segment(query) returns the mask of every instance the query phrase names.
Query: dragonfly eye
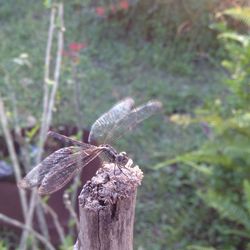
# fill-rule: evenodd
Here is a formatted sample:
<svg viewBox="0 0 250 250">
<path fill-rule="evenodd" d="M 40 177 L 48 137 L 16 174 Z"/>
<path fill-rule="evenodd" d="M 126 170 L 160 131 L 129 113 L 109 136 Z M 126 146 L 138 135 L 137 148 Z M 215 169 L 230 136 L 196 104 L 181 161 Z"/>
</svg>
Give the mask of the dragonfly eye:
<svg viewBox="0 0 250 250">
<path fill-rule="evenodd" d="M 121 152 L 118 154 L 124 157 L 127 156 L 127 153 L 125 152 Z"/>
<path fill-rule="evenodd" d="M 116 159 L 118 164 L 125 165 L 126 165 L 127 161 L 128 163 L 128 158 L 126 153 L 125 152 L 121 152 L 117 157 Z"/>
<path fill-rule="evenodd" d="M 103 148 L 110 149 L 110 150 L 113 149 L 110 145 L 106 144 L 101 145 Z"/>
</svg>

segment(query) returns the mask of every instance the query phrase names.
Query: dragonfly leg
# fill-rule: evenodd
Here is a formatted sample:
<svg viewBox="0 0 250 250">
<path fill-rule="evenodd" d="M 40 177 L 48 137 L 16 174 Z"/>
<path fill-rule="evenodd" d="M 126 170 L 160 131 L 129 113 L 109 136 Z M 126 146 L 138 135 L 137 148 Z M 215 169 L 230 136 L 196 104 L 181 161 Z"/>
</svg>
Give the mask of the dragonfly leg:
<svg viewBox="0 0 250 250">
<path fill-rule="evenodd" d="M 116 175 L 115 172 L 116 164 L 114 164 L 113 167 L 113 175 L 115 176 Z"/>
<path fill-rule="evenodd" d="M 132 167 L 133 163 L 133 160 L 129 158 L 127 162 L 124 166 L 124 168 L 128 169 Z"/>
<path fill-rule="evenodd" d="M 116 166 L 120 171 L 120 173 L 123 173 L 125 175 L 122 170 L 121 168 L 122 167 L 118 165 L 120 164 L 114 164 L 113 167 L 113 173 L 115 177 L 116 173 Z"/>
<path fill-rule="evenodd" d="M 122 170 L 123 169 L 121 168 L 126 166 L 121 166 L 118 164 L 116 164 L 116 165 L 122 174 L 126 175 L 125 176 L 129 178 L 129 176 L 125 174 Z"/>
</svg>

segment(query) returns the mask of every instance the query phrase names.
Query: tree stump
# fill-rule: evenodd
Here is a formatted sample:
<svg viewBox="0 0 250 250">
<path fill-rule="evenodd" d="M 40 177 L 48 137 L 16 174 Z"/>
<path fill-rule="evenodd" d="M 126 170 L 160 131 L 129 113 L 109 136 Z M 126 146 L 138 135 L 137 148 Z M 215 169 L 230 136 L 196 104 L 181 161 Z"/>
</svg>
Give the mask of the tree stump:
<svg viewBox="0 0 250 250">
<path fill-rule="evenodd" d="M 132 163 L 125 167 L 119 168 L 113 164 L 107 164 L 98 170 L 97 174 L 89 181 L 85 184 L 79 197 L 80 233 L 79 231 L 78 240 L 75 246 L 75 249 L 80 250 L 133 250 L 133 235 L 134 215 L 136 199 L 137 188 L 140 184 L 143 177 L 143 173 L 138 166 L 131 167 Z"/>
</svg>

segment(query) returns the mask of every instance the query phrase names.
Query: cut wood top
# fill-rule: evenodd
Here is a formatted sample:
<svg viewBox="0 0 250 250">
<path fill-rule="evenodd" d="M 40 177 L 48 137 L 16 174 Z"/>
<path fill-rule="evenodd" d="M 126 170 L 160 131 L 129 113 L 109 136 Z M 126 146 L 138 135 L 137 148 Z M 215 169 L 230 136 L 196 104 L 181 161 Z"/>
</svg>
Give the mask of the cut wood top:
<svg viewBox="0 0 250 250">
<path fill-rule="evenodd" d="M 99 169 L 95 176 L 89 181 L 85 184 L 79 197 L 79 203 L 80 207 L 85 207 L 85 209 L 96 210 L 100 210 L 108 206 L 116 203 L 118 199 L 123 199 L 128 197 L 136 191 L 138 185 L 140 185 L 143 177 L 143 173 L 138 166 L 130 167 L 128 163 L 126 167 L 119 168 L 112 163 L 111 164 L 107 164 L 103 167 Z"/>
</svg>

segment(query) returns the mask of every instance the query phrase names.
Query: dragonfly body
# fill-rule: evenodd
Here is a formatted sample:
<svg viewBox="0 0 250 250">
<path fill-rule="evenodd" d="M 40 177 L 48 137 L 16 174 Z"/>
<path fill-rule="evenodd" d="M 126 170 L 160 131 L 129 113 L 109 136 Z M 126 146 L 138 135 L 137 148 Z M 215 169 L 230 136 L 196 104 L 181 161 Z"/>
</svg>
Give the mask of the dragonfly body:
<svg viewBox="0 0 250 250">
<path fill-rule="evenodd" d="M 123 152 L 119 153 L 109 144 L 105 144 L 106 141 L 111 141 L 114 134 L 116 139 L 135 126 L 140 122 L 153 114 L 161 108 L 161 103 L 157 101 L 151 101 L 137 108 L 133 109 L 134 102 L 132 98 L 126 98 L 100 117 L 92 126 L 89 137 L 89 143 L 80 142 L 52 131 L 48 132 L 48 136 L 52 137 L 57 140 L 63 141 L 67 146 L 56 151 L 46 158 L 29 172 L 19 183 L 19 187 L 27 189 L 38 188 L 38 193 L 43 194 L 50 194 L 60 189 L 64 186 L 75 176 L 80 173 L 82 169 L 96 158 L 100 160 L 101 164 L 108 163 L 113 163 L 120 168 L 126 165 L 129 160 L 127 154 Z M 95 141 L 102 141 L 105 143 L 98 146 L 91 144 Z"/>
</svg>

